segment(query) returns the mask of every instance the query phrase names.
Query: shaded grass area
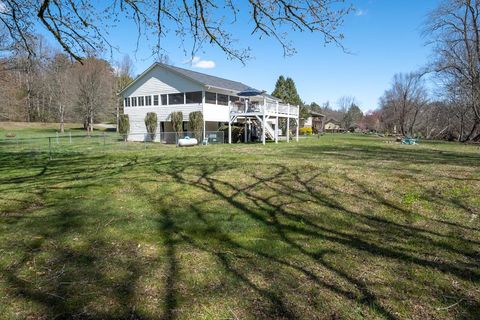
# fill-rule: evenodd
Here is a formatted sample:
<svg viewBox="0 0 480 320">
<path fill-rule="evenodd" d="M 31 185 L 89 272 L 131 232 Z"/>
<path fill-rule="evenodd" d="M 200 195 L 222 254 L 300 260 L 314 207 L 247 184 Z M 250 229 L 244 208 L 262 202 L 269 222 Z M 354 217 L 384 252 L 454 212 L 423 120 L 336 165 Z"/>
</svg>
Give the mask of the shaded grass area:
<svg viewBox="0 0 480 320">
<path fill-rule="evenodd" d="M 133 150 L 109 148 L 99 152 L 69 149 L 50 161 L 45 152 L 32 153 L 22 148 L 0 148 L 0 312 L 5 318 L 152 319 L 405 319 L 443 318 L 476 319 L 480 317 L 480 196 L 480 156 L 478 147 L 447 143 L 426 143 L 416 146 L 387 145 L 381 139 L 362 136 L 328 135 L 320 138 L 302 139 L 299 143 L 258 145 L 219 145 L 185 149 L 152 144 L 146 149 Z"/>
</svg>

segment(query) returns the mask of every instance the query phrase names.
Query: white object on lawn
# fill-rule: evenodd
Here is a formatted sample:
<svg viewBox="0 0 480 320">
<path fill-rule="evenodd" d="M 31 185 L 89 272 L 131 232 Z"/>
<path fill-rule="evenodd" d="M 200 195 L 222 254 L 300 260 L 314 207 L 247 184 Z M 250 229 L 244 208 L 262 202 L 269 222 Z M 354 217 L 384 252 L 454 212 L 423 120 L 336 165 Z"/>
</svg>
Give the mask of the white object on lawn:
<svg viewBox="0 0 480 320">
<path fill-rule="evenodd" d="M 197 139 L 186 136 L 185 138 L 181 139 L 178 140 L 178 146 L 182 147 L 193 146 L 197 145 L 198 143 Z"/>
</svg>

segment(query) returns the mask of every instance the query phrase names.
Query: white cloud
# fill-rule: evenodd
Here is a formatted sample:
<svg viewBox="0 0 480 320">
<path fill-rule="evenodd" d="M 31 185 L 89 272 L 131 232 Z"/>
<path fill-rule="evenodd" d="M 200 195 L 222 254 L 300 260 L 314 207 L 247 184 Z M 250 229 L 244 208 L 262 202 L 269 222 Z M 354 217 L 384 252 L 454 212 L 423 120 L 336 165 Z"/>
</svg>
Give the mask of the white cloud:
<svg viewBox="0 0 480 320">
<path fill-rule="evenodd" d="M 367 10 L 359 9 L 355 11 L 355 15 L 358 16 L 365 16 L 368 12 Z"/>
<path fill-rule="evenodd" d="M 192 67 L 204 69 L 211 69 L 215 67 L 215 62 L 212 60 L 204 60 L 200 58 L 202 57 L 194 56 L 190 62 L 190 63 Z"/>
</svg>

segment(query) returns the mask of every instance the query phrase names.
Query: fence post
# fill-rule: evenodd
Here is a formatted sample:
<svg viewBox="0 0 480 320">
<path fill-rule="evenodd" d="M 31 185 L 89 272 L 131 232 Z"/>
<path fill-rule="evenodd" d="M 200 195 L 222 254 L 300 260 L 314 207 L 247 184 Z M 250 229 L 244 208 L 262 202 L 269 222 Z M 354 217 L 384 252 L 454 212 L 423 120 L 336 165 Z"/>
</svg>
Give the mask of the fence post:
<svg viewBox="0 0 480 320">
<path fill-rule="evenodd" d="M 69 143 L 72 144 L 72 140 L 71 131 L 69 131 Z"/>
<path fill-rule="evenodd" d="M 48 137 L 49 143 L 49 159 L 51 160 L 52 159 L 51 148 L 51 137 Z"/>
<path fill-rule="evenodd" d="M 105 147 L 106 143 L 106 136 L 104 131 L 103 133 L 103 144 Z"/>
<path fill-rule="evenodd" d="M 59 144 L 59 135 L 57 130 L 56 135 L 56 143 Z"/>
</svg>

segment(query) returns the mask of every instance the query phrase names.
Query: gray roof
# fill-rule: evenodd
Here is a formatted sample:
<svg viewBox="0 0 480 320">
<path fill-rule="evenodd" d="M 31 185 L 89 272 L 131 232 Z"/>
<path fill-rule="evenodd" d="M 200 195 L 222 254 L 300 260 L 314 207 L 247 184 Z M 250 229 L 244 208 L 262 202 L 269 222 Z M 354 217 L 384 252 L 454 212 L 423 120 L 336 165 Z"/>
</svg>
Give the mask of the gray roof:
<svg viewBox="0 0 480 320">
<path fill-rule="evenodd" d="M 127 90 L 133 84 L 157 65 L 178 74 L 193 80 L 203 85 L 208 86 L 239 92 L 252 87 L 247 85 L 240 82 L 230 80 L 194 71 L 170 65 L 162 63 L 156 62 L 141 74 L 135 78 L 132 82 L 121 91 L 118 93 L 120 94 Z M 265 93 L 261 95 L 274 100 L 282 101 L 282 100 Z"/>
<path fill-rule="evenodd" d="M 251 87 L 244 84 L 240 82 L 230 80 L 214 76 L 174 66 L 160 63 L 157 63 L 167 69 L 171 70 L 205 85 L 220 88 L 236 91 L 241 91 Z"/>
</svg>

